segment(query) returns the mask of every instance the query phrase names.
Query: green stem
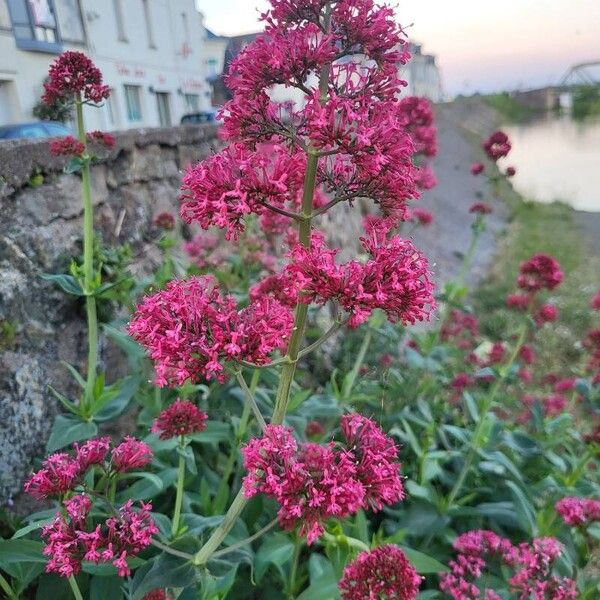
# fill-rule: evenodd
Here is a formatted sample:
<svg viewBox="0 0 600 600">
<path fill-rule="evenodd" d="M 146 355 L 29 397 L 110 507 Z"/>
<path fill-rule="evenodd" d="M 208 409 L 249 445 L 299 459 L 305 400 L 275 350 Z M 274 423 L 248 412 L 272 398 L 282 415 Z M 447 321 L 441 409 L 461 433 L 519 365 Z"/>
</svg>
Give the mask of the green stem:
<svg viewBox="0 0 600 600">
<path fill-rule="evenodd" d="M 302 538 L 298 535 L 296 535 L 294 550 L 288 585 L 288 595 L 291 600 L 295 597 L 296 583 L 297 574 L 299 562 L 300 555 L 302 546 Z"/>
<path fill-rule="evenodd" d="M 278 518 L 275 518 L 265 526 L 251 536 L 233 544 L 222 550 L 215 552 L 213 556 L 216 558 L 225 555 L 234 551 L 242 547 L 251 543 L 269 531 L 278 524 Z"/>
<path fill-rule="evenodd" d="M 93 211 L 91 192 L 90 161 L 87 154 L 86 135 L 83 114 L 83 105 L 80 97 L 76 101 L 77 128 L 79 140 L 84 146 L 82 165 L 82 193 L 84 222 L 83 233 L 83 257 L 84 291 L 86 295 L 86 308 L 88 331 L 88 354 L 87 375 L 82 410 L 83 416 L 90 418 L 94 399 L 94 393 L 98 356 L 98 327 L 96 303 L 96 297 L 92 295 L 94 283 L 93 254 L 94 246 Z"/>
<path fill-rule="evenodd" d="M 357 356 L 352 369 L 345 380 L 342 387 L 341 396 L 342 400 L 347 400 L 351 393 L 359 373 L 367 351 L 371 341 L 372 336 L 372 332 L 370 328 L 367 329 Z"/>
<path fill-rule="evenodd" d="M 0 574 L 0 588 L 2 588 L 7 595 L 7 597 L 11 600 L 18 600 L 18 597 L 16 593 L 12 588 L 7 580 Z"/>
<path fill-rule="evenodd" d="M 71 589 L 76 600 L 83 600 L 83 597 L 80 590 L 76 580 L 74 576 L 70 576 L 68 579 Z"/>
<path fill-rule="evenodd" d="M 502 369 L 500 374 L 483 403 L 480 410 L 480 416 L 478 424 L 472 436 L 472 441 L 462 468 L 456 481 L 448 497 L 446 507 L 451 508 L 461 490 L 467 475 L 477 454 L 486 422 L 485 416 L 491 408 L 496 397 L 501 387 L 505 381 L 518 355 L 521 348 L 525 341 L 527 333 L 527 323 L 524 323 L 521 328 L 518 340 L 508 362 Z"/>
<path fill-rule="evenodd" d="M 117 485 L 118 479 L 118 474 L 114 473 L 112 480 L 111 479 L 110 484 L 108 492 L 108 498 L 109 502 L 113 503 L 115 502 Z"/>
<path fill-rule="evenodd" d="M 457 280 L 458 287 L 462 287 L 464 284 L 467 275 L 470 268 L 478 240 L 482 232 L 482 227 L 476 227 L 473 232 L 469 246 L 463 260 L 459 274 Z"/>
<path fill-rule="evenodd" d="M 286 355 L 289 360 L 282 368 L 280 381 L 276 397 L 275 406 L 271 422 L 275 424 L 281 424 L 284 419 L 288 404 L 291 387 L 295 372 L 301 343 L 304 333 L 308 311 L 308 305 L 300 302 L 296 308 L 293 332 L 290 338 Z M 306 247 L 310 247 L 311 219 L 319 158 L 319 151 L 315 148 L 309 146 L 303 193 L 301 216 L 299 224 L 299 242 Z M 240 516 L 248 501 L 242 488 L 238 492 L 226 514 L 223 521 L 197 553 L 194 560 L 195 565 L 204 565 L 218 548 Z M 320 102 L 325 103 L 328 92 L 330 64 L 322 66 L 319 81 Z M 328 2 L 325 9 L 324 31 L 329 31 L 331 19 L 331 6 Z"/>
<path fill-rule="evenodd" d="M 236 378 L 240 386 L 244 393 L 246 399 L 246 403 L 250 406 L 259 425 L 262 431 L 266 427 L 266 423 L 262 414 L 257 404 L 253 394 L 251 390 L 249 389 L 247 384 L 241 371 L 237 370 L 236 373 Z"/>
<path fill-rule="evenodd" d="M 180 452 L 178 463 L 178 473 L 176 491 L 176 496 L 173 516 L 171 533 L 174 538 L 179 531 L 184 488 L 185 472 L 185 456 Z M 184 439 L 181 435 L 180 445 L 180 449 L 183 453 L 184 445 Z"/>
<path fill-rule="evenodd" d="M 361 551 L 368 551 L 371 549 L 367 544 L 356 538 L 344 535 L 333 535 L 326 531 L 320 538 L 325 541 L 333 544 L 337 546 L 340 545 L 346 545 L 354 548 Z"/>
</svg>

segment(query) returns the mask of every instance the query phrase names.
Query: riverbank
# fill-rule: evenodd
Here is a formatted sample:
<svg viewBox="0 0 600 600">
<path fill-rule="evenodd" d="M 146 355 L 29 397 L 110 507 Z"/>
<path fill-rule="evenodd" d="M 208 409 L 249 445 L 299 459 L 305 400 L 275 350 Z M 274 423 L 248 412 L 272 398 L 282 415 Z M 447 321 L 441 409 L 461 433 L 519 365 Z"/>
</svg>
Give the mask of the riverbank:
<svg viewBox="0 0 600 600">
<path fill-rule="evenodd" d="M 563 203 L 540 203 L 524 197 L 515 191 L 510 182 L 503 182 L 496 191 L 497 198 L 493 199 L 495 212 L 490 217 L 488 230 L 480 239 L 469 283 L 473 291 L 472 300 L 478 314 L 483 315 L 481 326 L 490 335 L 498 339 L 513 316 L 505 307 L 504 297 L 514 290 L 516 274 L 520 263 L 536 253 L 543 252 L 555 256 L 565 270 L 565 281 L 549 298 L 559 308 L 562 327 L 542 332 L 544 352 L 542 359 L 548 370 L 558 370 L 578 353 L 578 343 L 587 329 L 592 325 L 589 304 L 591 296 L 600 289 L 600 214 L 577 211 Z M 481 140 L 502 123 L 502 115 L 480 99 L 466 99 L 438 107 L 438 120 L 440 131 L 440 159 L 434 164 L 441 184 L 422 198 L 424 205 L 433 209 L 438 226 L 419 231 L 415 237 L 428 255 L 433 255 L 436 266 L 443 275 L 442 280 L 454 275 L 460 260 L 460 248 L 467 248 L 470 232 L 468 224 L 468 207 L 477 194 L 488 200 L 493 196 L 492 191 L 478 178 L 465 171 L 472 160 L 482 159 Z"/>
</svg>

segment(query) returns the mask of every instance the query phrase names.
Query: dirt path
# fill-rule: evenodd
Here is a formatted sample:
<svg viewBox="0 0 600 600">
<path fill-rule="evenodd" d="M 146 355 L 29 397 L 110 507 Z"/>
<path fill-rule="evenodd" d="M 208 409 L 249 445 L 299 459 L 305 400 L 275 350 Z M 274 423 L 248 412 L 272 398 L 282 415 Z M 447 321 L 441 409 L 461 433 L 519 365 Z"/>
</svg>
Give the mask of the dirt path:
<svg viewBox="0 0 600 600">
<path fill-rule="evenodd" d="M 428 227 L 416 229 L 412 235 L 416 245 L 429 257 L 437 282 L 441 285 L 458 274 L 462 261 L 462 255 L 468 248 L 471 238 L 473 217 L 469 212 L 470 206 L 480 199 L 494 205 L 494 212 L 488 219 L 488 229 L 480 238 L 468 280 L 469 285 L 477 284 L 486 274 L 497 247 L 497 235 L 506 225 L 507 212 L 503 203 L 493 199 L 485 178 L 471 176 L 470 167 L 475 158 L 475 147 L 465 128 L 478 137 L 486 136 L 495 128 L 495 113 L 480 103 L 453 103 L 436 108 L 439 142 L 439 151 L 433 165 L 439 183 L 437 187 L 425 193 L 418 204 L 434 213 L 434 222 Z"/>
</svg>

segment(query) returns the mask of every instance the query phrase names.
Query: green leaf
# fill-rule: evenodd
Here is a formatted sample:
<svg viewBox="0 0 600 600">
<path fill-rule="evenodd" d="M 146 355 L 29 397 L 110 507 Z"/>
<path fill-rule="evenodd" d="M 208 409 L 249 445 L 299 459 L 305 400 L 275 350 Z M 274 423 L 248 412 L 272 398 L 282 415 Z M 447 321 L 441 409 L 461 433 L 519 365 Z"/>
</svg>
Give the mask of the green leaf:
<svg viewBox="0 0 600 600">
<path fill-rule="evenodd" d="M 141 600 L 146 594 L 155 589 L 171 587 L 180 588 L 185 588 L 194 584 L 197 580 L 197 575 L 196 568 L 189 561 L 163 553 L 150 561 L 141 568 L 137 570 L 133 578 L 131 587 L 133 591 L 132 600 Z"/>
<path fill-rule="evenodd" d="M 52 394 L 67 410 L 73 414 L 78 415 L 79 411 L 78 406 L 72 402 L 65 396 L 59 392 L 54 388 L 50 385 L 48 385 L 48 389 Z"/>
<path fill-rule="evenodd" d="M 535 515 L 535 511 L 531 503 L 521 489 L 515 482 L 506 479 L 505 483 L 510 489 L 513 498 L 513 502 L 516 512 L 517 517 L 521 526 L 524 531 L 532 536 L 536 534 L 537 530 Z"/>
<path fill-rule="evenodd" d="M 122 600 L 123 596 L 123 592 L 122 588 L 123 584 L 123 579 L 117 576 L 106 577 L 96 576 L 91 578 L 90 589 L 90 600 Z"/>
<path fill-rule="evenodd" d="M 63 291 L 71 295 L 78 296 L 85 296 L 84 292 L 80 284 L 75 277 L 65 274 L 47 274 L 45 273 L 40 275 L 43 280 L 52 282 L 59 286 Z"/>
<path fill-rule="evenodd" d="M 83 160 L 79 157 L 71 157 L 70 159 L 64 168 L 64 173 L 71 174 L 79 172 L 82 168 L 83 164 Z"/>
<path fill-rule="evenodd" d="M 146 472 L 134 472 L 125 474 L 120 477 L 123 479 L 134 477 L 139 479 L 137 482 L 123 490 L 119 495 L 119 501 L 126 501 L 127 499 L 138 500 L 142 500 L 154 497 L 166 487 L 175 481 L 177 474 L 177 469 L 173 468 L 161 472 L 160 477 L 152 473 Z"/>
<path fill-rule="evenodd" d="M 117 346 L 127 355 L 129 361 L 132 366 L 137 366 L 142 360 L 146 358 L 146 353 L 143 347 L 138 344 L 124 332 L 105 324 L 101 327 L 105 333 L 111 340 Z"/>
<path fill-rule="evenodd" d="M 322 556 L 317 554 L 312 554 L 309 560 L 310 586 L 296 598 L 299 600 L 339 600 L 340 596 L 338 586 L 338 581 L 333 568 L 330 562 Z"/>
<path fill-rule="evenodd" d="M 65 361 L 60 361 L 67 369 L 71 374 L 75 380 L 82 389 L 85 389 L 86 383 L 81 375 L 72 365 Z"/>
<path fill-rule="evenodd" d="M 13 535 L 11 539 L 15 540 L 21 538 L 25 536 L 31 532 L 36 530 L 53 521 L 55 517 L 51 517 L 43 520 L 36 521 L 16 531 Z"/>
<path fill-rule="evenodd" d="M 21 539 L 10 539 L 6 540 L 2 539 L 0 542 L 0 567 L 4 568 L 7 565 L 14 563 L 29 562 L 46 564 L 47 559 L 42 553 L 43 546 L 42 542 L 38 542 L 33 540 Z"/>
<path fill-rule="evenodd" d="M 106 400 L 100 403 L 100 407 L 94 416 L 94 421 L 102 422 L 114 419 L 120 415 L 125 411 L 134 395 L 136 394 L 140 387 L 142 380 L 142 376 L 128 376 L 114 383 L 107 388 L 110 392 Z"/>
<path fill-rule="evenodd" d="M 400 546 L 403 551 L 409 560 L 420 574 L 440 573 L 449 571 L 448 567 L 447 567 L 434 558 L 419 551 L 404 546 Z"/>
<path fill-rule="evenodd" d="M 266 539 L 257 551 L 254 562 L 256 582 L 260 582 L 268 568 L 271 564 L 275 565 L 280 572 L 283 573 L 282 566 L 291 559 L 294 551 L 294 544 L 286 534 L 276 533 Z"/>
<path fill-rule="evenodd" d="M 229 440 L 231 430 L 231 426 L 227 423 L 216 421 L 209 421 L 206 422 L 206 427 L 204 431 L 192 434 L 188 436 L 192 441 L 203 443 L 217 443 Z"/>
<path fill-rule="evenodd" d="M 52 453 L 73 443 L 73 442 L 90 439 L 99 433 L 96 423 L 82 421 L 68 416 L 58 415 L 55 420 L 52 429 L 46 448 L 47 452 Z"/>
</svg>

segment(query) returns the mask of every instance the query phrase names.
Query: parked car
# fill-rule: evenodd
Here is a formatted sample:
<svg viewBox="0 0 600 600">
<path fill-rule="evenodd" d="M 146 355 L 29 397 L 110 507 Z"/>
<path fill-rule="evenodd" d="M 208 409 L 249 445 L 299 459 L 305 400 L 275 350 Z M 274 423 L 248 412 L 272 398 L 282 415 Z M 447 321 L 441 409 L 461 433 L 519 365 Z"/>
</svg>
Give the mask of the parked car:
<svg viewBox="0 0 600 600">
<path fill-rule="evenodd" d="M 71 130 L 62 123 L 53 121 L 40 121 L 34 122 L 14 124 L 0 127 L 0 140 L 12 139 L 62 137 L 72 134 Z"/>
<path fill-rule="evenodd" d="M 197 112 L 186 114 L 181 117 L 180 124 L 185 125 L 192 124 L 213 123 L 218 121 L 217 116 L 217 111 L 201 111 Z"/>
</svg>

